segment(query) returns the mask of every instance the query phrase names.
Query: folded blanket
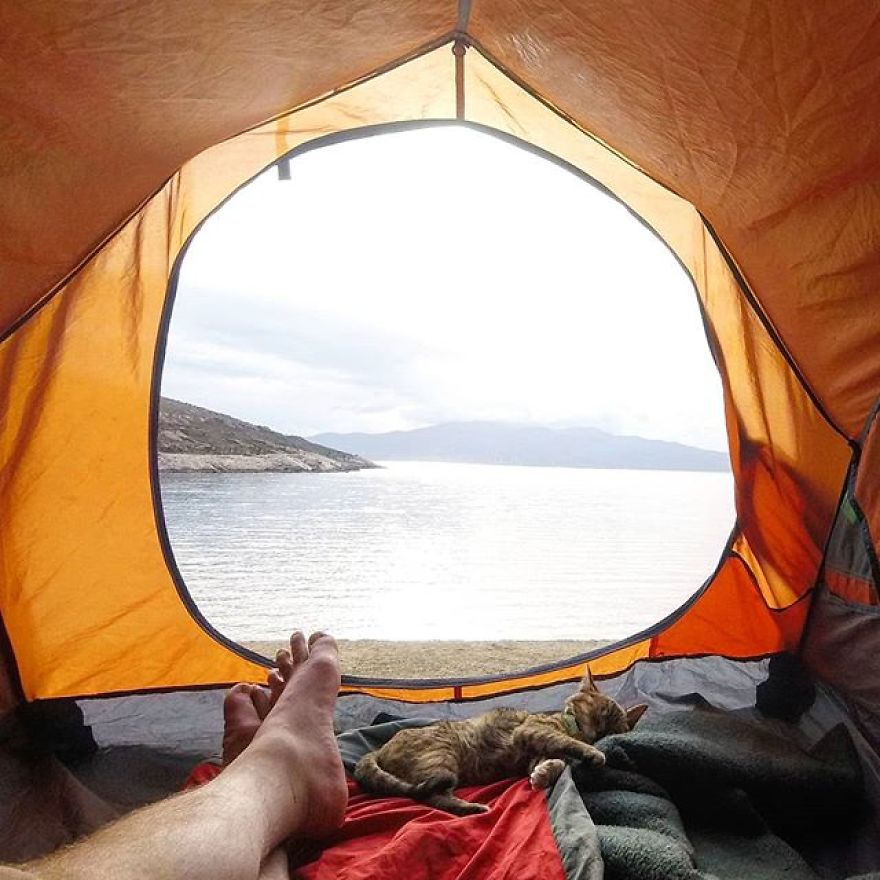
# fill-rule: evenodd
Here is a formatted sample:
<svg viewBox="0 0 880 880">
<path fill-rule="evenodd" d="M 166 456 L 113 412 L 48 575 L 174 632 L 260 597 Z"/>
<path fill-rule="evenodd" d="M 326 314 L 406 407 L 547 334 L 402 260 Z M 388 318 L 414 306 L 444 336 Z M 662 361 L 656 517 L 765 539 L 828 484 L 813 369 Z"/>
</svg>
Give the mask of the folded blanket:
<svg viewBox="0 0 880 880">
<path fill-rule="evenodd" d="M 666 789 L 682 810 L 701 816 L 706 809 L 711 809 L 713 794 L 738 789 L 744 791 L 765 820 L 778 832 L 796 831 L 848 820 L 860 800 L 862 789 L 860 765 L 853 744 L 843 725 L 838 725 L 808 753 L 801 748 L 793 735 L 785 738 L 751 720 L 709 708 L 649 716 L 630 734 L 608 737 L 599 744 L 612 767 L 638 771 Z"/>
<path fill-rule="evenodd" d="M 700 877 L 815 880 L 816 874 L 779 834 L 790 839 L 827 831 L 831 826 L 849 822 L 862 807 L 860 766 L 850 739 L 842 726 L 831 731 L 810 753 L 797 746 L 794 736 L 784 738 L 751 720 L 706 708 L 647 717 L 632 733 L 605 738 L 597 745 L 606 753 L 606 768 L 576 767 L 574 777 L 598 832 L 607 878 L 691 880 Z"/>
</svg>

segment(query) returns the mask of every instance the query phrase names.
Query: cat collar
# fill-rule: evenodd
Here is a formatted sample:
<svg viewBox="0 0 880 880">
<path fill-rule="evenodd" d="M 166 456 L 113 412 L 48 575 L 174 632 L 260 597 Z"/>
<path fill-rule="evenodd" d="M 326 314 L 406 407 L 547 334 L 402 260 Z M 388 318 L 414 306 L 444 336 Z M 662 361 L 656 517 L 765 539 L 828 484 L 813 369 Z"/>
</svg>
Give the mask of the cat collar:
<svg viewBox="0 0 880 880">
<path fill-rule="evenodd" d="M 580 735 L 580 731 L 573 711 L 570 707 L 566 707 L 566 709 L 561 713 L 561 717 L 567 732 L 571 737 L 578 738 Z"/>
</svg>

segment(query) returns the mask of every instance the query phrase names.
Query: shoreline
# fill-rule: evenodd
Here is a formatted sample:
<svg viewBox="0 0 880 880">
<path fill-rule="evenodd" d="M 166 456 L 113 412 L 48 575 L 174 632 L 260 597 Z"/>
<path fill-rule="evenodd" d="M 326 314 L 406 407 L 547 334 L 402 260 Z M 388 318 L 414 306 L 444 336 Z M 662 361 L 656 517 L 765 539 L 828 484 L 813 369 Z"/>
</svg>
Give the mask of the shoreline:
<svg viewBox="0 0 880 880">
<path fill-rule="evenodd" d="M 276 452 L 261 454 L 205 453 L 178 453 L 159 450 L 158 455 L 158 466 L 160 474 L 189 473 L 344 473 L 370 469 L 378 469 L 382 467 L 355 456 L 339 459 L 307 452 Z"/>
<path fill-rule="evenodd" d="M 514 673 L 593 651 L 612 644 L 617 640 L 599 639 L 567 640 L 494 640 L 490 641 L 444 640 L 400 641 L 364 639 L 337 639 L 343 674 L 374 678 L 408 679 L 476 677 Z M 285 647 L 285 641 L 280 640 L 241 640 L 243 646 L 272 659 L 279 648 Z"/>
</svg>

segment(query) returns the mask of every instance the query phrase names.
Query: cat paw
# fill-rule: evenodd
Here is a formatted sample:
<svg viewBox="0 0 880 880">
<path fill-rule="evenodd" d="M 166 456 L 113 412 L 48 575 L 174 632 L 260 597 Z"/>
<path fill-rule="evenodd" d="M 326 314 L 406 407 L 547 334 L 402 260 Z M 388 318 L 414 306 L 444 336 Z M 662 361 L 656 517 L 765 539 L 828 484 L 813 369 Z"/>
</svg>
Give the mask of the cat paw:
<svg viewBox="0 0 880 880">
<path fill-rule="evenodd" d="M 484 804 L 472 802 L 468 802 L 466 806 L 462 805 L 458 811 L 459 815 L 474 815 L 486 813 L 490 811 L 490 807 Z"/>
<path fill-rule="evenodd" d="M 555 783 L 565 768 L 565 762 L 560 759 L 553 759 L 542 760 L 534 769 L 529 776 L 531 787 L 536 790 L 547 789 Z"/>
<path fill-rule="evenodd" d="M 598 767 L 604 766 L 606 762 L 606 758 L 603 752 L 588 744 L 581 744 L 581 748 L 578 751 L 577 758 L 586 764 L 591 766 Z"/>
</svg>

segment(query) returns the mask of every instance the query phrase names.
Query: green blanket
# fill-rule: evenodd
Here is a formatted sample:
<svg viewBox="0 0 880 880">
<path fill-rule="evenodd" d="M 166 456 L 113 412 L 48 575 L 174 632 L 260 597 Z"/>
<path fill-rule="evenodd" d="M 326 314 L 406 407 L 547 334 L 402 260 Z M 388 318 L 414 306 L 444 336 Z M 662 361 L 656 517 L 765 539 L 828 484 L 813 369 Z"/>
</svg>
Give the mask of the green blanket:
<svg viewBox="0 0 880 880">
<path fill-rule="evenodd" d="M 846 730 L 839 725 L 808 753 L 798 746 L 792 737 L 781 736 L 752 721 L 703 707 L 694 710 L 646 716 L 633 733 L 605 738 L 597 745 L 606 753 L 606 768 L 575 767 L 572 776 L 597 827 L 607 879 L 668 880 L 705 878 L 769 880 L 818 877 L 790 844 L 807 835 L 824 834 L 853 820 L 863 808 L 861 774 L 858 759 Z"/>
</svg>

